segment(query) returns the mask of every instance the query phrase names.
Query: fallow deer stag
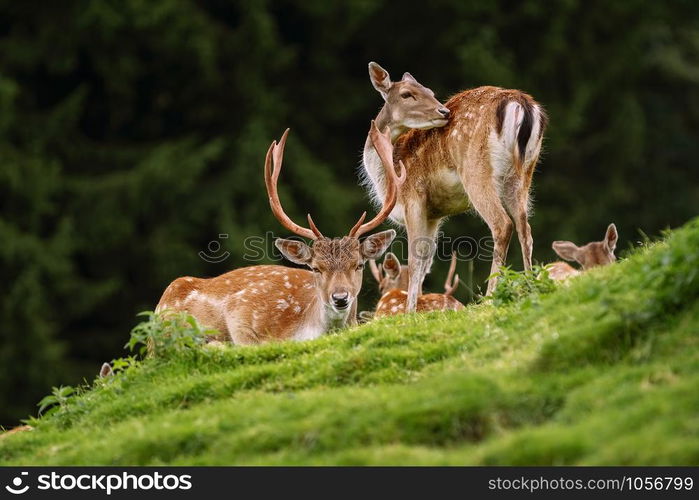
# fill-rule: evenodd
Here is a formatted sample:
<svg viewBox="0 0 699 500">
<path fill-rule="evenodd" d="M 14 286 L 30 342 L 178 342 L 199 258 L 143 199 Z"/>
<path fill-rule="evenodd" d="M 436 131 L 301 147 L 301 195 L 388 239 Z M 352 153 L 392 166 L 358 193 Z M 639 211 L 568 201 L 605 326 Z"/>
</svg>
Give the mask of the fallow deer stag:
<svg viewBox="0 0 699 500">
<path fill-rule="evenodd" d="M 346 237 L 332 239 L 324 237 L 308 214 L 308 228 L 297 225 L 285 213 L 280 202 L 277 187 L 288 130 L 283 135 L 279 143 L 273 142 L 267 153 L 265 163 L 265 180 L 272 212 L 284 227 L 298 235 L 313 240 L 312 246 L 297 240 L 277 239 L 275 245 L 285 257 L 293 262 L 310 267 L 312 271 L 273 265 L 264 265 L 241 268 L 211 279 L 181 277 L 172 282 L 163 294 L 156 311 L 171 310 L 186 310 L 205 326 L 217 329 L 222 335 L 212 340 L 227 340 L 235 344 L 256 344 L 269 341 L 314 339 L 331 329 L 356 323 L 356 299 L 361 287 L 363 270 L 366 260 L 380 257 L 395 237 L 395 230 L 388 230 L 374 234 L 359 242 L 360 237 L 380 225 L 389 215 L 396 203 L 397 190 L 405 180 L 405 167 L 400 163 L 401 175 L 397 175 L 394 168 L 389 135 L 380 133 L 376 126 L 372 125 L 371 139 L 376 142 L 387 170 L 387 194 L 382 208 L 371 221 L 365 223 L 366 211 Z"/>
<path fill-rule="evenodd" d="M 379 285 L 379 290 L 382 295 L 376 307 L 374 317 L 390 316 L 406 312 L 408 280 L 406 268 L 402 266 L 396 256 L 392 253 L 388 253 L 382 265 L 376 265 L 375 261 L 371 260 L 370 265 L 372 274 Z M 452 295 L 459 282 L 459 277 L 455 274 L 456 266 L 456 253 L 453 253 L 448 274 L 444 284 L 444 293 L 440 294 L 436 293 L 425 294 L 418 297 L 416 310 L 420 312 L 453 310 L 459 310 L 465 307 Z"/>
<path fill-rule="evenodd" d="M 456 94 L 444 106 L 437 100 L 431 90 L 423 86 L 409 73 L 404 74 L 401 81 L 392 82 L 389 73 L 373 61 L 369 66 L 371 82 L 386 102 L 375 120 L 379 128 L 390 127 L 396 158 L 403 160 L 407 170 L 407 181 L 399 191 L 397 204 L 391 215 L 392 220 L 406 227 L 409 245 L 408 266 L 409 274 L 408 311 L 414 311 L 424 278 L 432 263 L 438 226 L 445 217 L 462 213 L 472 206 L 488 225 L 494 241 L 491 276 L 504 264 L 512 232 L 516 229 L 526 270 L 531 268 L 533 242 L 528 217 L 530 201 L 529 195 L 532 175 L 538 160 L 547 119 L 542 107 L 530 96 L 524 92 L 489 86 L 475 88 Z M 371 141 L 368 137 L 362 154 L 365 182 L 377 202 L 383 200 L 387 191 L 380 159 Z M 493 277 L 488 281 L 487 294 L 492 293 L 497 279 Z"/>
<path fill-rule="evenodd" d="M 618 235 L 615 224 L 611 223 L 607 228 L 604 239 L 600 241 L 592 242 L 580 247 L 569 241 L 554 241 L 552 245 L 553 250 L 562 258 L 569 261 L 574 261 L 581 265 L 581 270 L 576 269 L 565 262 L 557 261 L 548 265 L 549 275 L 553 280 L 564 280 L 570 277 L 578 275 L 583 271 L 595 267 L 608 265 L 616 261 L 615 251 Z"/>
</svg>

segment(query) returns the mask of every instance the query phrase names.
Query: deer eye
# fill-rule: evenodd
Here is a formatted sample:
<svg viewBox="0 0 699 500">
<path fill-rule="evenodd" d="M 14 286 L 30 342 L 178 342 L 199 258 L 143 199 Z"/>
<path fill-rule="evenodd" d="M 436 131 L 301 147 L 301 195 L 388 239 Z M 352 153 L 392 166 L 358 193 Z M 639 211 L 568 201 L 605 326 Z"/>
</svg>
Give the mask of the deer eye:
<svg viewBox="0 0 699 500">
<path fill-rule="evenodd" d="M 313 273 L 319 273 L 321 272 L 319 268 L 315 267 L 312 267 L 311 270 Z"/>
<path fill-rule="evenodd" d="M 357 271 L 362 271 L 364 268 L 364 264 L 359 264 L 356 268 Z"/>
<path fill-rule="evenodd" d="M 403 92 L 405 93 L 401 93 L 400 95 L 403 99 L 407 99 L 413 97 L 412 93 L 408 92 Z"/>
</svg>

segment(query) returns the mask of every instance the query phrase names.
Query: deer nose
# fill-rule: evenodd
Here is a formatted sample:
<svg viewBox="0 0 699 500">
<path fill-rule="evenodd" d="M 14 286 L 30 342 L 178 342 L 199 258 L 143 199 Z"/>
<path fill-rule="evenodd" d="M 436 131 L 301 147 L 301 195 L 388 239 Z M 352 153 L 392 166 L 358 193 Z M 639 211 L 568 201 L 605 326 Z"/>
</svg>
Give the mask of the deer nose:
<svg viewBox="0 0 699 500">
<path fill-rule="evenodd" d="M 448 108 L 441 108 L 437 111 L 445 118 L 449 117 L 450 111 Z"/>
<path fill-rule="evenodd" d="M 349 293 L 347 292 L 332 293 L 332 298 L 334 306 L 338 309 L 344 309 L 348 307 L 349 303 Z"/>
</svg>

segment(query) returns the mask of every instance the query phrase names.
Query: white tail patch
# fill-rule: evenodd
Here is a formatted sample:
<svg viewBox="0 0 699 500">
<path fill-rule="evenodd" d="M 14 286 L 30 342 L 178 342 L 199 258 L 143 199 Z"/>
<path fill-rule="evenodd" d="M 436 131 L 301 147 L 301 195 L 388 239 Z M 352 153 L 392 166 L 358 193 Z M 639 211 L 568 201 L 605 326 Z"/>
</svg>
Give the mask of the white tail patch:
<svg viewBox="0 0 699 500">
<path fill-rule="evenodd" d="M 505 112 L 500 137 L 504 146 L 512 152 L 517 145 L 517 137 L 524 118 L 524 108 L 518 103 L 513 101 L 508 103 L 505 108 Z"/>
<path fill-rule="evenodd" d="M 511 102 L 507 104 L 501 132 L 497 134 L 496 130 L 491 130 L 488 139 L 492 170 L 493 180 L 501 197 L 503 193 L 502 187 L 505 179 L 514 174 L 513 167 L 519 155 L 518 137 L 524 118 L 524 109 L 518 102 Z M 541 146 L 541 108 L 537 105 L 532 108 L 532 129 L 526 145 L 522 162 L 526 165 L 538 158 Z"/>
<path fill-rule="evenodd" d="M 541 116 L 542 112 L 540 106 L 535 105 L 532 110 L 532 120 L 533 120 L 531 133 L 525 149 L 525 162 L 532 161 L 539 156 L 541 145 Z"/>
</svg>

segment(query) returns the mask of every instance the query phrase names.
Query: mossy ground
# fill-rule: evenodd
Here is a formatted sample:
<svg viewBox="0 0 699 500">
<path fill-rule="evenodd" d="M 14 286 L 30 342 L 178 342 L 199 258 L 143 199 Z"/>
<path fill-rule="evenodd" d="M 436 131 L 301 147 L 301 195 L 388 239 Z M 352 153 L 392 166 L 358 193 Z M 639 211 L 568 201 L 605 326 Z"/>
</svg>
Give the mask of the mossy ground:
<svg viewBox="0 0 699 500">
<path fill-rule="evenodd" d="M 148 359 L 72 398 L 59 410 L 40 420 L 35 430 L 0 439 L 0 464 L 152 464 L 500 464 L 523 465 L 576 464 L 699 464 L 699 218 L 657 243 L 643 246 L 618 264 L 589 272 L 546 295 L 534 295 L 506 306 L 474 305 L 459 312 L 387 318 L 309 342 L 222 349 L 194 348 L 164 359 Z"/>
</svg>

